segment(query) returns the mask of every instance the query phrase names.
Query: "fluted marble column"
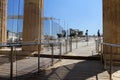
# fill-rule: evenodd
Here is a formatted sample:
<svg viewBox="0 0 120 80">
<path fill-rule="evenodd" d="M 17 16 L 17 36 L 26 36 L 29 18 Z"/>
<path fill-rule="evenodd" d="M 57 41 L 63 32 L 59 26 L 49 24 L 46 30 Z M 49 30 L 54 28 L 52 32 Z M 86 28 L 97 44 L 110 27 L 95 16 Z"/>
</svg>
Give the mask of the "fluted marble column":
<svg viewBox="0 0 120 80">
<path fill-rule="evenodd" d="M 24 22 L 23 27 L 23 42 L 31 42 L 35 41 L 38 42 L 38 38 L 41 39 L 42 39 L 43 35 L 43 17 L 42 19 L 43 15 L 43 7 L 44 3 L 43 0 L 24 0 L 24 20 L 23 24 Z M 28 47 L 23 47 L 23 50 L 33 51 L 37 50 L 37 46 L 26 46 Z"/>
<path fill-rule="evenodd" d="M 0 0 L 0 43 L 2 43 L 6 42 L 7 38 L 6 40 L 7 36 L 6 33 L 7 35 L 6 31 L 7 19 L 7 0 Z"/>
<path fill-rule="evenodd" d="M 120 0 L 103 0 L 103 41 L 108 43 L 119 44 L 120 44 Z M 120 60 L 120 48 L 114 48 L 113 46 L 114 59 Z M 110 47 L 105 48 L 105 47 L 104 45 L 104 50 L 103 51 L 108 53 L 109 55 L 110 51 Z"/>
</svg>

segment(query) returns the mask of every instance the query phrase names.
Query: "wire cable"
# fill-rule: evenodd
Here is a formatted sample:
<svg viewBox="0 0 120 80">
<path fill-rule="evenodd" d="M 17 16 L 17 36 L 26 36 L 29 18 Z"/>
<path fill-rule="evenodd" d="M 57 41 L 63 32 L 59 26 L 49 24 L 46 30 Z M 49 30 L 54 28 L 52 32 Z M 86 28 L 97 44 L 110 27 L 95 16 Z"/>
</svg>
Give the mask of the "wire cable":
<svg viewBox="0 0 120 80">
<path fill-rule="evenodd" d="M 20 6 L 20 0 L 18 0 L 18 6 L 17 7 L 18 9 L 17 14 L 18 12 L 17 16 L 18 14 L 17 21 L 17 43 L 19 39 L 19 32 L 18 34 L 19 30 L 18 32 L 19 28 L 19 18 Z M 17 63 L 17 58 L 18 60 L 17 56 L 18 58 L 17 52 L 15 47 L 16 55 L 16 76 L 17 76 L 17 65 L 18 67 Z M 16 77 L 16 78 L 17 78 L 17 77 Z"/>
</svg>

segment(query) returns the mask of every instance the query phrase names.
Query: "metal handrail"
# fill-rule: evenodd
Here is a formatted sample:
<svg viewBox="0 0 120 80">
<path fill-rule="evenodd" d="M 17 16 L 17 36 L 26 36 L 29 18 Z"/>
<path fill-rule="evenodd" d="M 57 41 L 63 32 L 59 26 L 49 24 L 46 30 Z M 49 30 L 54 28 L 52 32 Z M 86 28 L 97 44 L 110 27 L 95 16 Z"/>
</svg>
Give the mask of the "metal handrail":
<svg viewBox="0 0 120 80">
<path fill-rule="evenodd" d="M 16 43 L 6 44 L 0 44 L 0 47 L 8 47 L 15 46 L 13 47 L 18 46 L 24 46 L 37 45 L 46 45 L 51 44 L 56 45 L 57 44 L 58 45 L 62 42 L 48 42 L 50 43 L 46 42 L 39 43 L 37 42 L 24 42 L 20 43 Z"/>
<path fill-rule="evenodd" d="M 115 47 L 120 48 L 120 44 L 115 44 L 103 42 L 101 42 L 95 41 L 99 44 L 98 45 L 100 44 L 102 46 L 106 45 L 104 46 L 110 46 L 110 80 L 112 80 L 112 69 L 113 57 L 112 47 Z M 106 59 L 104 57 L 104 68 L 106 68 Z M 104 54 L 105 56 L 107 55 L 105 54 Z M 102 49 L 101 50 L 102 52 Z"/>
<path fill-rule="evenodd" d="M 101 44 L 114 47 L 120 47 L 120 44 L 117 44 L 107 43 L 104 42 L 102 43 Z"/>
<path fill-rule="evenodd" d="M 61 42 L 49 42 L 51 43 L 43 42 L 38 42 L 40 43 L 36 42 L 24 42 L 20 43 L 10 43 L 12 44 L 8 43 L 10 44 L 4 43 L 5 44 L 0 44 L 0 47 L 10 47 L 11 48 L 10 55 L 10 80 L 13 80 L 13 55 L 14 47 L 23 46 L 35 46 L 33 45 L 38 46 L 38 53 L 40 53 L 40 45 L 46 45 L 50 44 L 52 48 L 52 55 L 54 53 L 53 50 L 53 46 L 57 44 L 57 45 L 61 45 Z M 39 68 L 40 67 L 38 67 L 38 71 L 39 73 Z M 41 65 L 38 63 L 38 66 L 39 66 Z M 40 58 L 40 56 L 37 57 Z"/>
<path fill-rule="evenodd" d="M 53 56 L 54 54 L 54 49 L 53 51 L 54 47 L 55 45 L 56 47 L 56 45 L 61 47 L 59 47 L 60 51 L 59 49 L 59 56 L 60 54 L 59 60 L 61 60 L 62 56 L 61 58 L 62 52 L 62 42 L 60 41 L 55 42 L 55 41 L 44 42 L 43 40 L 43 42 L 39 42 L 37 40 L 26 42 L 20 42 L 16 43 L 18 42 L 14 43 L 2 43 L 1 42 L 0 47 L 9 47 L 10 49 L 10 80 L 13 80 L 13 60 L 14 54 L 13 56 L 14 50 L 16 47 L 29 46 L 34 46 L 38 47 L 38 52 L 37 50 L 38 54 L 38 73 L 39 71 L 40 66 L 39 68 L 40 64 L 39 62 L 40 54 L 39 56 L 41 49 L 41 47 L 39 46 L 44 45 L 50 45 L 51 49 L 51 52 Z M 52 65 L 54 61 L 54 56 L 52 59 Z M 66 54 L 67 52 L 67 45 L 69 44 L 66 44 Z M 66 41 L 67 43 L 67 40 Z"/>
</svg>

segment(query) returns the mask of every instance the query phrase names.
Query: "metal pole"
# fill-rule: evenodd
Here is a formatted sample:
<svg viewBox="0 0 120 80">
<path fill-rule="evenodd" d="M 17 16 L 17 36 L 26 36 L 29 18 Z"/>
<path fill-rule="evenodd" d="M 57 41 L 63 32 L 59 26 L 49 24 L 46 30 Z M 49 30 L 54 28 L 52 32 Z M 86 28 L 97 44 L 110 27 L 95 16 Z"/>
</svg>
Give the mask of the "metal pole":
<svg viewBox="0 0 120 80">
<path fill-rule="evenodd" d="M 42 31 L 41 27 L 42 29 L 42 22 L 43 10 L 43 5 L 44 1 L 42 0 L 38 0 L 38 6 L 40 6 L 40 10 L 39 13 L 40 15 L 38 19 L 39 23 L 38 30 L 38 73 L 40 70 L 39 71 L 40 67 L 40 57 L 41 45 L 42 35 L 41 37 Z"/>
<path fill-rule="evenodd" d="M 50 43 L 50 39 L 48 37 L 48 50 L 49 52 Z"/>
<path fill-rule="evenodd" d="M 76 49 L 78 48 L 78 40 L 77 39 L 78 39 L 76 35 Z"/>
<path fill-rule="evenodd" d="M 100 47 L 99 46 L 100 42 L 98 40 L 98 55 L 99 53 L 99 49 Z"/>
<path fill-rule="evenodd" d="M 89 42 L 88 36 L 89 35 L 86 36 L 87 40 L 86 38 L 87 42 L 87 47 L 88 45 L 88 40 Z"/>
<path fill-rule="evenodd" d="M 113 55 L 112 50 L 112 46 L 110 46 L 110 80 L 112 80 L 112 68 L 113 56 L 112 58 Z"/>
<path fill-rule="evenodd" d="M 53 57 L 54 53 L 53 42 L 51 45 L 52 57 L 52 62 L 51 66 L 53 66 L 54 62 L 54 55 Z"/>
<path fill-rule="evenodd" d="M 65 39 L 66 45 L 66 55 L 67 53 L 67 39 Z"/>
<path fill-rule="evenodd" d="M 103 45 L 101 43 L 101 64 L 103 61 Z"/>
<path fill-rule="evenodd" d="M 104 69 L 106 69 L 106 54 L 107 50 L 105 51 L 104 49 Z M 107 49 L 106 45 L 105 44 L 105 49 Z"/>
<path fill-rule="evenodd" d="M 62 50 L 61 46 L 62 47 L 60 42 L 60 62 L 61 60 Z"/>
<path fill-rule="evenodd" d="M 41 47 L 40 49 L 41 45 L 40 47 L 41 44 L 38 43 L 38 74 L 40 70 L 40 52 L 41 50 L 40 51 Z"/>
<path fill-rule="evenodd" d="M 72 51 L 72 37 L 71 39 L 71 53 Z"/>
<path fill-rule="evenodd" d="M 96 54 L 97 52 L 97 40 L 95 40 L 96 46 Z"/>
<path fill-rule="evenodd" d="M 70 51 L 71 53 L 71 38 L 70 36 L 69 43 Z"/>
<path fill-rule="evenodd" d="M 72 37 L 70 37 L 70 52 L 72 52 Z"/>
<path fill-rule="evenodd" d="M 101 55 L 103 52 L 103 46 L 101 42 Z"/>
<path fill-rule="evenodd" d="M 11 50 L 10 59 L 10 80 L 13 80 L 13 46 L 11 46 Z"/>
<path fill-rule="evenodd" d="M 98 39 L 96 43 L 97 43 L 97 53 L 99 53 L 99 49 L 98 51 L 99 45 L 98 47 L 99 43 L 98 45 Z"/>
</svg>

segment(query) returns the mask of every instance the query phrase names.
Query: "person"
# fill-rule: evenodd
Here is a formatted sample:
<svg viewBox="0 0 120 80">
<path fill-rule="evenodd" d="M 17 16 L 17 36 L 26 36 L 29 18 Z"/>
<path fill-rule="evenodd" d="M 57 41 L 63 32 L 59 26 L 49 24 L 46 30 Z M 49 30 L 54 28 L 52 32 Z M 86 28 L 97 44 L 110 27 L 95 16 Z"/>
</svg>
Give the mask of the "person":
<svg viewBox="0 0 120 80">
<path fill-rule="evenodd" d="M 88 30 L 86 30 L 85 37 L 86 37 L 86 41 L 88 41 Z"/>
<path fill-rule="evenodd" d="M 95 45 L 97 45 L 96 50 L 97 48 L 97 52 L 99 52 L 100 44 L 98 43 L 101 43 L 101 39 L 100 30 L 98 29 L 97 33 L 97 37 L 98 37 L 96 41 L 99 42 Z"/>
<path fill-rule="evenodd" d="M 97 33 L 98 41 L 100 41 L 101 37 L 99 28 Z"/>
<path fill-rule="evenodd" d="M 99 28 L 97 33 L 98 37 L 100 37 L 100 32 Z"/>
<path fill-rule="evenodd" d="M 62 31 L 63 38 L 67 37 L 66 36 L 66 32 L 67 31 L 63 30 Z"/>
</svg>

